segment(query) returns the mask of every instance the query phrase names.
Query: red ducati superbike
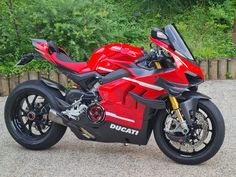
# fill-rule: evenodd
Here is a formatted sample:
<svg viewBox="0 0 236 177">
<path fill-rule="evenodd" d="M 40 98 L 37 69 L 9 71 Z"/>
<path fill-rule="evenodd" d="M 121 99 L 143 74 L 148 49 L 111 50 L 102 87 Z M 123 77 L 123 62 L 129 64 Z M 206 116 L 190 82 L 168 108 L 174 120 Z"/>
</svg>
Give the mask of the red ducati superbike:
<svg viewBox="0 0 236 177">
<path fill-rule="evenodd" d="M 213 157 L 219 151 L 224 139 L 225 129 L 223 117 L 217 107 L 211 102 L 209 97 L 198 92 L 198 85 L 204 81 L 204 76 L 188 47 L 174 25 L 168 25 L 162 29 L 152 28 L 150 39 L 151 45 L 148 53 L 142 48 L 119 43 L 105 45 L 94 52 L 88 62 L 74 62 L 64 50 L 53 43 L 42 39 L 32 39 L 33 46 L 38 53 L 24 55 L 17 65 L 25 65 L 33 59 L 44 58 L 53 64 L 63 73 L 74 82 L 75 87 L 68 89 L 61 85 L 45 78 L 38 80 L 30 80 L 18 85 L 10 94 L 5 104 L 5 119 L 6 125 L 11 135 L 18 143 L 27 148 L 35 150 L 47 149 L 57 143 L 62 138 L 68 126 L 80 140 L 127 143 L 141 145 L 146 145 L 152 132 L 159 147 L 167 156 L 177 162 L 185 164 L 199 164 Z"/>
</svg>

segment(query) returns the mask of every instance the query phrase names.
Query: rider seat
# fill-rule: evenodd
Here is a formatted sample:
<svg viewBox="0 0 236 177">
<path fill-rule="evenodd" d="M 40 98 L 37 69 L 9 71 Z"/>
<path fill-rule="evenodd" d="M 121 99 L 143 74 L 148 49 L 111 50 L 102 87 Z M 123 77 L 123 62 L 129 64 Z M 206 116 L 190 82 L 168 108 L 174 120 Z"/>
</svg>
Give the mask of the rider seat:
<svg viewBox="0 0 236 177">
<path fill-rule="evenodd" d="M 57 65 L 61 65 L 61 66 L 74 71 L 78 73 L 86 72 L 90 71 L 90 69 L 86 67 L 88 66 L 87 62 L 77 62 L 72 60 L 62 49 L 58 48 L 58 47 L 53 41 L 49 41 L 51 42 L 48 42 L 49 49 L 48 47 L 49 52 L 52 56 Z"/>
</svg>

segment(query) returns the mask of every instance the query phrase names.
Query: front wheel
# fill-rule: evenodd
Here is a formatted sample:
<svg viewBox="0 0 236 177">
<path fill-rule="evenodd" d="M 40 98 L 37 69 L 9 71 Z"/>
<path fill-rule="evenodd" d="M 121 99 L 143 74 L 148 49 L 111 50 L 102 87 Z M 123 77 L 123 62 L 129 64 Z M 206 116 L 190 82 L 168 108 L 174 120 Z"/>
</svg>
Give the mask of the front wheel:
<svg viewBox="0 0 236 177">
<path fill-rule="evenodd" d="M 175 118 L 164 110 L 159 112 L 156 123 L 154 129 L 154 133 L 155 139 L 159 147 L 163 153 L 173 160 L 179 163 L 192 165 L 193 164 L 198 164 L 208 160 L 214 156 L 218 151 L 223 143 L 225 132 L 225 127 L 223 118 L 220 112 L 216 106 L 209 100 L 199 100 L 196 113 L 193 119 L 193 125 L 187 135 L 185 136 L 184 141 L 176 141 L 169 137 L 167 131 L 166 133 L 167 126 L 174 126 L 169 124 Z"/>
</svg>

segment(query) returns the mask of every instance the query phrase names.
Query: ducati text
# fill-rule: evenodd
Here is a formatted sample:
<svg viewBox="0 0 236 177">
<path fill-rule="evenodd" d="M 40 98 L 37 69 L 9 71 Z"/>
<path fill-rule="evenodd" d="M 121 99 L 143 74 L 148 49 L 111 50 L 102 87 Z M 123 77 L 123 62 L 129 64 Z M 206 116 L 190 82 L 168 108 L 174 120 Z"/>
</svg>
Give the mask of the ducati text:
<svg viewBox="0 0 236 177">
<path fill-rule="evenodd" d="M 124 133 L 126 133 L 134 135 L 138 135 L 139 131 L 137 130 L 131 129 L 126 127 L 118 126 L 120 125 L 111 124 L 110 127 L 112 129 L 123 132 Z"/>
</svg>

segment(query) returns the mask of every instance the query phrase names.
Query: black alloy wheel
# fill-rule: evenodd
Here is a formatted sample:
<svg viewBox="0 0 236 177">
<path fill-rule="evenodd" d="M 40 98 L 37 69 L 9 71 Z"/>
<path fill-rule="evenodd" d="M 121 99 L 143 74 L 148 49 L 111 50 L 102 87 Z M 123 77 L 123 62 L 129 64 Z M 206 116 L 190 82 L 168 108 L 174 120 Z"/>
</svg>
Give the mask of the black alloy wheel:
<svg viewBox="0 0 236 177">
<path fill-rule="evenodd" d="M 50 129 L 52 124 L 52 123 L 48 118 L 49 108 L 50 110 L 49 104 L 44 98 L 38 95 L 23 95 L 25 96 L 18 100 L 16 108 L 12 117 L 12 123 L 16 129 L 17 133 L 21 134 L 22 136 L 29 137 L 33 139 L 41 138 L 41 137 L 46 135 Z"/>
<path fill-rule="evenodd" d="M 199 100 L 197 108 L 197 111 L 195 115 L 193 126 L 189 127 L 190 130 L 183 141 L 175 141 L 169 137 L 166 131 L 167 120 L 170 115 L 164 110 L 159 112 L 157 121 L 156 121 L 154 129 L 154 136 L 157 143 L 162 152 L 166 154 L 170 158 L 175 161 L 179 163 L 191 165 L 189 164 L 198 164 L 206 161 L 213 157 L 219 150 L 223 142 L 225 133 L 225 129 L 223 117 L 217 107 L 209 100 Z M 175 135 L 179 136 L 178 134 Z"/>
<path fill-rule="evenodd" d="M 6 125 L 9 132 L 16 142 L 29 149 L 37 150 L 41 150 L 46 149 L 56 144 L 63 136 L 65 132 L 67 127 L 58 124 L 49 120 L 49 112 L 50 108 L 57 109 L 57 105 L 55 101 L 55 97 L 63 99 L 63 97 L 59 91 L 50 88 L 45 85 L 42 81 L 38 80 L 30 80 L 18 85 L 10 94 L 7 99 L 4 112 Z"/>
</svg>

